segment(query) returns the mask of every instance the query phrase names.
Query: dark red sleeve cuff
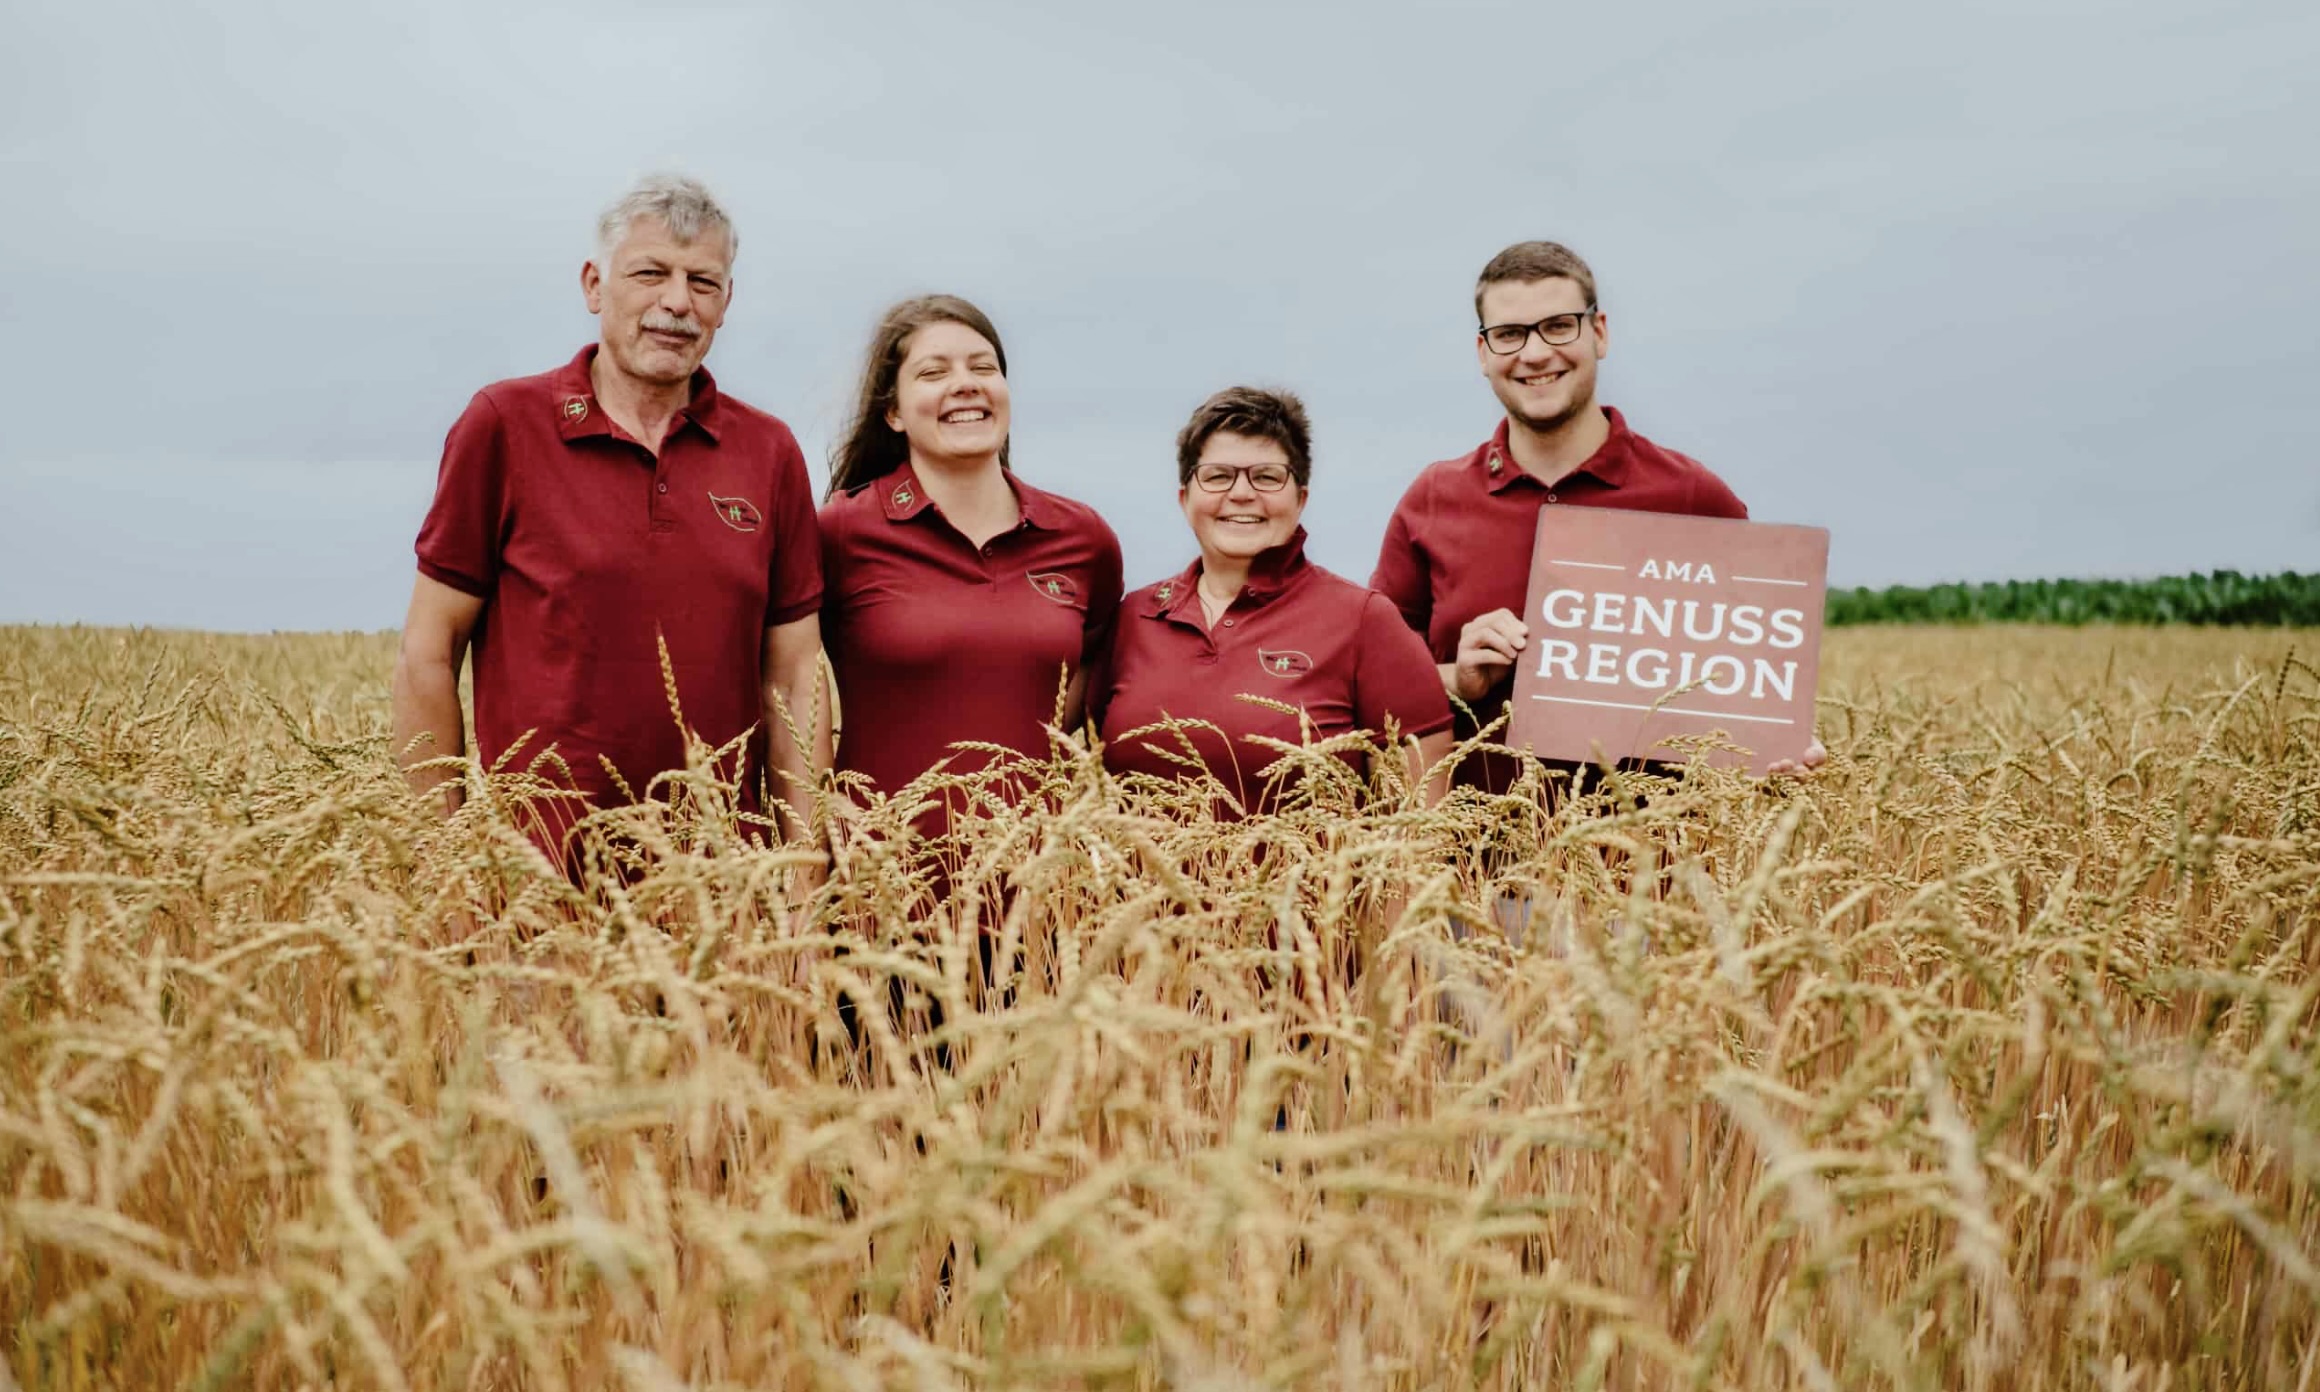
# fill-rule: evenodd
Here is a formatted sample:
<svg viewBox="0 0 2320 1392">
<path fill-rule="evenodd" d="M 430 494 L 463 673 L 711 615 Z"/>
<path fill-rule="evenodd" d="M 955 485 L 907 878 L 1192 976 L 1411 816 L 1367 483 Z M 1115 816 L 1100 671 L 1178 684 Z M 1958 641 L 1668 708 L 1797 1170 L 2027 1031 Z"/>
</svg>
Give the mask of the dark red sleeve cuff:
<svg viewBox="0 0 2320 1392">
<path fill-rule="evenodd" d="M 487 599 L 491 596 L 489 583 L 441 565 L 422 554 L 418 559 L 418 571 L 427 577 L 447 586 L 479 599 Z"/>
<path fill-rule="evenodd" d="M 819 589 L 807 597 L 768 611 L 766 618 L 766 628 L 777 627 L 817 613 L 822 609 L 823 595 Z"/>
</svg>

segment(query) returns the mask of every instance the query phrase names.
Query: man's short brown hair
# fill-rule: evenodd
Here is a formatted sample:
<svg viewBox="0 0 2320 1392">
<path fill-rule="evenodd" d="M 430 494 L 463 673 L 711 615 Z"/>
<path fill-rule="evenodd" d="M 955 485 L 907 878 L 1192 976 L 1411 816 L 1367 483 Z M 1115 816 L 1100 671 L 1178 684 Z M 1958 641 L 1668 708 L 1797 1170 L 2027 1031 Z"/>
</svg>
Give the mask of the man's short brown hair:
<svg viewBox="0 0 2320 1392">
<path fill-rule="evenodd" d="M 1478 322 L 1482 317 L 1482 300 L 1485 291 L 1492 285 L 1505 282 L 1532 282 L 1554 278 L 1567 278 L 1576 283 L 1587 305 L 1597 304 L 1595 279 L 1589 266 L 1578 254 L 1562 244 L 1550 241 L 1526 241 L 1509 246 L 1492 258 L 1482 271 L 1475 288 L 1475 311 Z"/>
<path fill-rule="evenodd" d="M 1301 401 L 1292 393 L 1236 385 L 1215 393 L 1197 408 L 1177 438 L 1180 488 L 1189 484 L 1206 444 L 1217 434 L 1230 433 L 1273 442 L 1282 448 L 1294 479 L 1300 489 L 1308 486 L 1311 466 L 1309 421 Z"/>
</svg>

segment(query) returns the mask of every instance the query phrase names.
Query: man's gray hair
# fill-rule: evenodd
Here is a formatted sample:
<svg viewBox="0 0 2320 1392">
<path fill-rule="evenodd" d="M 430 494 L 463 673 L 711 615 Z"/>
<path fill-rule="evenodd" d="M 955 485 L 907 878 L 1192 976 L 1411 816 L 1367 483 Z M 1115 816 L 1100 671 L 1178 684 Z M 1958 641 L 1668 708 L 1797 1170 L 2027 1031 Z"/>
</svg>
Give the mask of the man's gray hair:
<svg viewBox="0 0 2320 1392">
<path fill-rule="evenodd" d="M 602 213 L 597 226 L 597 247 L 600 269 L 608 269 L 612 254 L 640 218 L 660 221 L 676 241 L 687 244 L 721 231 L 728 243 L 728 266 L 737 254 L 739 240 L 730 218 L 702 182 L 682 175 L 657 174 L 647 176 Z"/>
</svg>

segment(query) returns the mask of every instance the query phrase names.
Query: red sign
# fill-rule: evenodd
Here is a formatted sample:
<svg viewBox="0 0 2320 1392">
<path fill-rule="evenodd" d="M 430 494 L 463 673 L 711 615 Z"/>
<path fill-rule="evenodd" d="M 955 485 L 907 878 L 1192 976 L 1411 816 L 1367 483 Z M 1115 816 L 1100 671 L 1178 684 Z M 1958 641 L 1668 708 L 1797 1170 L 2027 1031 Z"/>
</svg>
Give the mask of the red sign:
<svg viewBox="0 0 2320 1392">
<path fill-rule="evenodd" d="M 1711 752 L 1710 761 L 1760 772 L 1775 760 L 1799 758 L 1813 738 L 1818 649 L 1824 606 L 1828 536 L 1826 529 L 1604 509 L 1545 506 L 1540 510 L 1526 613 L 1530 641 L 1518 660 L 1508 744 L 1550 758 L 1588 762 L 1632 757 L 1680 762 L 1685 752 L 1661 742 L 1671 736 L 1719 735 L 1750 753 Z"/>
</svg>

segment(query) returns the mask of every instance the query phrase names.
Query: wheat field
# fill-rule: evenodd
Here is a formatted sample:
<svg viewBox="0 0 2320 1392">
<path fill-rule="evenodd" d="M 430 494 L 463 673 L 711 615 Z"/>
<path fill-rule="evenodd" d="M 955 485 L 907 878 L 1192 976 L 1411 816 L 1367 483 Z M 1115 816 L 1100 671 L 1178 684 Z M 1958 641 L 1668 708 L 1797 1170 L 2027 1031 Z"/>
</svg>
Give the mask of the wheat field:
<svg viewBox="0 0 2320 1392">
<path fill-rule="evenodd" d="M 1312 750 L 1300 798 L 1278 817 L 1221 826 L 1059 749 L 1041 798 L 962 832 L 942 901 L 895 805 L 849 820 L 826 888 L 793 896 L 797 856 L 738 839 L 726 789 L 688 773 L 667 803 L 604 818 L 581 887 L 548 868 L 506 820 L 504 778 L 445 824 L 403 792 L 385 736 L 391 636 L 233 638 L 72 629 L 0 629 L 0 1388 L 2090 1388 L 2320 1388 L 2320 688 L 2313 631 L 1839 629 L 1826 646 L 1821 723 L 1833 764 L 1805 785 L 1634 781 L 1587 805 L 1467 799 L 1428 813 L 1385 773 L 1366 790 Z"/>
</svg>

